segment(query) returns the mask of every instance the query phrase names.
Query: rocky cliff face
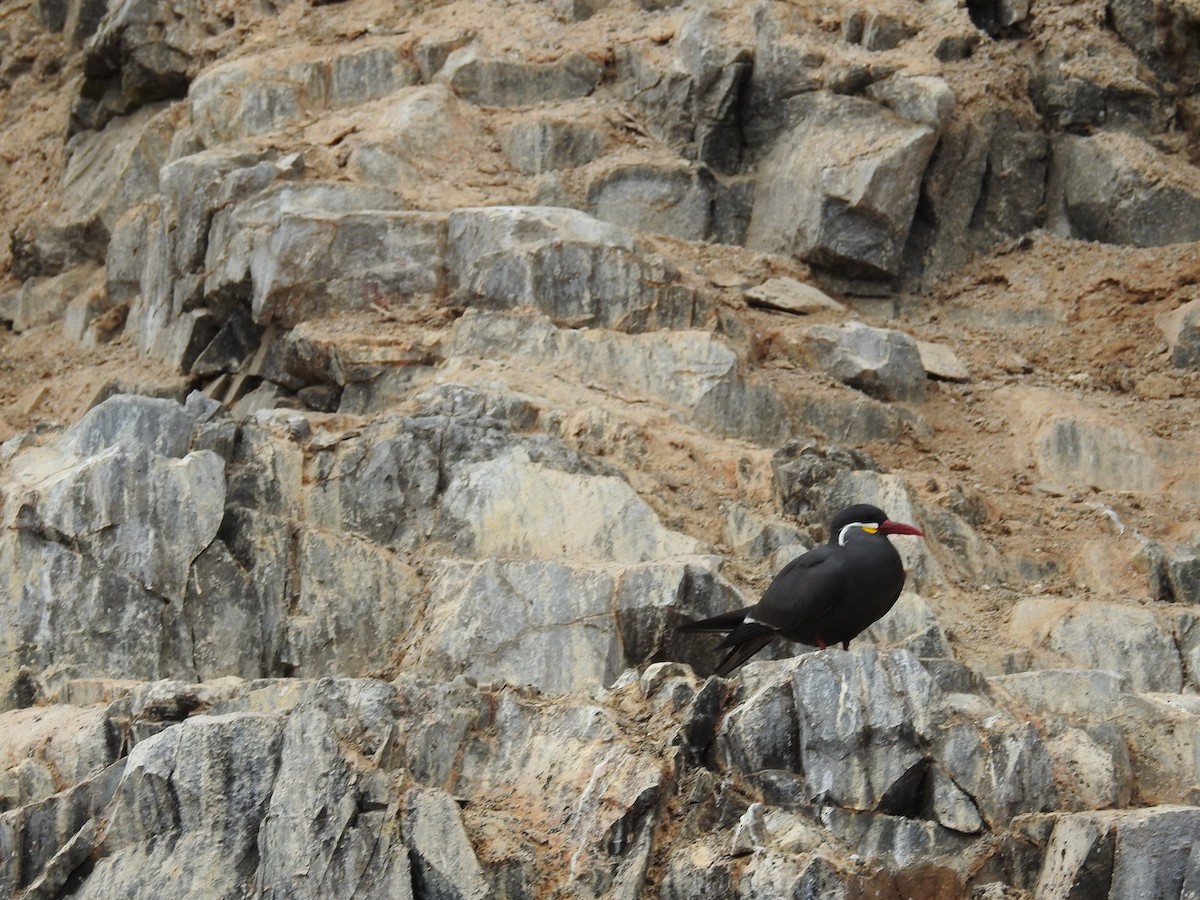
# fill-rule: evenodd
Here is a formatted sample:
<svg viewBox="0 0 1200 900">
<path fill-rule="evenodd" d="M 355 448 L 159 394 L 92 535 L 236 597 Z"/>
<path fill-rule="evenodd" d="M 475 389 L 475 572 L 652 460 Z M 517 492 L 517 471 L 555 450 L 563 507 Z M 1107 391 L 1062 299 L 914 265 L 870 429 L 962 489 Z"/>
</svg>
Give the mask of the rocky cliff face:
<svg viewBox="0 0 1200 900">
<path fill-rule="evenodd" d="M 0 10 L 1 209 L 0 391 L 0 892 L 11 897 L 827 898 L 1188 898 L 1200 895 L 1200 432 L 1200 10 L 1184 0 L 874 4 L 622 0 L 401 4 L 372 0 L 22 0 Z M 819 539 L 833 510 L 863 500 L 925 528 L 927 540 L 898 539 L 910 578 L 901 602 L 847 652 L 779 645 L 728 679 L 712 678 L 712 639 L 677 634 L 676 625 L 752 602 L 776 569 Z"/>
</svg>

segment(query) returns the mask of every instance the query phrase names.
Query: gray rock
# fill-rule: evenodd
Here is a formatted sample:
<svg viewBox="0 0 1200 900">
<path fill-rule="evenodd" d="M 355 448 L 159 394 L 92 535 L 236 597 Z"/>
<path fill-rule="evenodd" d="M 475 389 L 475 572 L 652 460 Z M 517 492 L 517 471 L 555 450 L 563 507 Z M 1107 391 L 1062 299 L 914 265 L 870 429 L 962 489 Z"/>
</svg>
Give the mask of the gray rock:
<svg viewBox="0 0 1200 900">
<path fill-rule="evenodd" d="M 1149 492 L 1159 489 L 1164 479 L 1152 445 L 1148 439 L 1118 424 L 1083 415 L 1077 416 L 1068 415 L 1049 415 L 1037 431 L 1035 436 L 1038 469 L 1045 478 L 1054 483 L 1107 490 Z"/>
<path fill-rule="evenodd" d="M 1070 33 L 1053 38 L 1044 49 L 1034 76 L 1031 94 L 1044 118 L 1052 124 L 1051 133 L 1073 134 L 1090 133 L 1092 129 L 1111 129 L 1136 133 L 1155 133 L 1169 127 L 1170 109 L 1152 75 L 1139 61 L 1134 50 L 1118 41 L 1106 41 L 1102 55 L 1095 53 L 1096 45 L 1091 40 Z"/>
<path fill-rule="evenodd" d="M 126 115 L 141 106 L 163 100 L 183 97 L 192 78 L 215 57 L 219 43 L 211 40 L 233 25 L 218 4 L 205 0 L 193 0 L 168 6 L 149 0 L 129 0 L 115 6 L 101 21 L 85 48 L 84 77 L 71 112 L 70 132 L 102 128 L 115 116 Z M 97 5 L 85 2 L 80 7 Z"/>
<path fill-rule="evenodd" d="M 1024 640 L 1033 635 L 1039 644 L 1060 654 L 1080 666 L 1119 672 L 1127 676 L 1130 690 L 1178 692 L 1183 681 L 1179 651 L 1171 630 L 1150 610 L 1093 601 L 1066 601 L 1050 602 L 1045 598 L 1022 600 L 1012 611 L 1010 628 L 1015 638 Z"/>
<path fill-rule="evenodd" d="M 1146 247 L 1200 240 L 1200 171 L 1186 162 L 1162 153 L 1146 142 L 1126 133 L 1102 132 L 1090 137 L 1064 135 L 1054 140 L 1053 165 L 1061 191 L 1061 204 L 1073 235 L 1089 240 Z"/>
<path fill-rule="evenodd" d="M 410 865 L 397 814 L 402 803 L 378 767 L 362 764 L 387 744 L 395 692 L 389 685 L 370 681 L 325 681 L 303 684 L 300 698 L 283 725 L 277 772 L 265 816 L 256 831 L 260 855 L 255 880 L 258 896 L 312 898 L 352 895 L 354 891 L 409 900 L 414 896 Z"/>
<path fill-rule="evenodd" d="M 862 29 L 861 43 L 867 50 L 882 51 L 894 49 L 917 33 L 917 29 L 901 18 L 880 10 L 870 10 L 865 14 Z"/>
<path fill-rule="evenodd" d="M 552 5 L 556 15 L 560 18 L 570 22 L 586 21 L 608 5 L 609 0 L 554 0 Z"/>
<path fill-rule="evenodd" d="M 1176 367 L 1192 370 L 1200 369 L 1200 301 L 1190 301 L 1183 304 L 1173 317 L 1167 329 L 1167 336 L 1170 343 L 1171 361 Z"/>
<path fill-rule="evenodd" d="M 684 158 L 700 162 L 721 173 L 732 174 L 739 170 L 743 153 L 741 97 L 754 68 L 752 53 L 736 32 L 726 32 L 721 17 L 703 9 L 689 16 L 680 28 L 677 58 L 668 60 L 653 51 L 627 44 L 616 48 L 617 89 L 636 106 L 650 135 L 677 150 Z"/>
<path fill-rule="evenodd" d="M 313 677 L 321 673 L 350 674 L 382 670 L 396 653 L 398 640 L 413 626 L 423 586 L 410 566 L 401 559 L 367 541 L 348 536 L 305 529 L 295 537 L 295 562 L 290 574 L 298 586 L 288 609 L 280 661 L 290 670 L 303 677 Z"/>
<path fill-rule="evenodd" d="M 867 101 L 825 94 L 813 94 L 803 98 L 802 124 L 781 139 L 760 166 L 758 188 L 745 244 L 753 249 L 789 253 L 815 265 L 850 269 L 875 278 L 898 274 L 917 202 L 922 177 L 937 140 L 936 131 L 900 118 Z"/>
<path fill-rule="evenodd" d="M 663 258 L 639 253 L 629 232 L 574 210 L 542 207 L 494 207 L 457 210 L 450 215 L 447 262 L 450 297 L 467 304 L 505 310 L 529 304 L 548 314 L 556 323 L 574 325 L 602 325 L 632 332 L 653 327 L 687 328 L 700 323 L 709 307 L 704 297 L 683 282 L 677 270 Z"/>
<path fill-rule="evenodd" d="M 916 342 L 922 366 L 928 377 L 938 380 L 957 382 L 971 382 L 971 376 L 967 367 L 950 348 L 942 344 L 918 340 Z"/>
<path fill-rule="evenodd" d="M 921 658 L 951 658 L 953 654 L 943 628 L 926 600 L 913 591 L 905 591 L 886 615 L 867 629 L 863 637 L 882 647 L 906 649 Z"/>
<path fill-rule="evenodd" d="M 136 745 L 129 755 L 123 776 L 108 810 L 109 823 L 97 853 L 99 857 L 80 894 L 88 897 L 149 896 L 161 890 L 226 894 L 239 891 L 255 878 L 258 856 L 257 835 L 270 806 L 278 772 L 283 728 L 279 717 L 252 713 L 236 713 L 222 716 L 198 716 Z M 149 872 L 172 870 L 161 882 L 148 878 Z"/>
<path fill-rule="evenodd" d="M 1164 806 L 1156 809 L 1075 813 L 1058 817 L 1052 834 L 1036 890 L 1038 897 L 1072 896 L 1084 892 L 1091 896 L 1173 898 L 1180 897 L 1200 820 L 1197 808 Z"/>
<path fill-rule="evenodd" d="M 576 373 L 580 382 L 600 384 L 629 396 L 639 396 L 663 405 L 687 421 L 769 445 L 781 441 L 789 430 L 786 409 L 770 387 L 743 377 L 735 352 L 708 332 L 678 331 L 625 336 L 595 329 L 561 330 L 542 317 L 469 312 L 457 322 L 449 351 L 451 356 L 523 360 L 545 366 L 555 371 Z"/>
<path fill-rule="evenodd" d="M 581 475 L 538 464 L 524 451 L 517 449 L 492 459 L 468 465 L 447 485 L 443 502 L 445 513 L 460 522 L 475 553 L 483 557 L 572 558 L 636 562 L 698 553 L 700 546 L 696 540 L 663 527 L 655 514 L 624 480 L 611 476 Z M 506 528 L 495 527 L 504 520 Z"/>
<path fill-rule="evenodd" d="M 152 211 L 145 236 L 132 231 L 127 238 L 138 243 L 145 265 L 138 281 L 138 295 L 130 310 L 127 326 L 141 350 L 186 372 L 221 328 L 214 320 L 207 327 L 207 334 L 192 334 L 198 322 L 210 314 L 202 307 L 206 254 L 214 212 L 237 199 L 265 188 L 276 179 L 291 173 L 296 161 L 292 156 L 273 162 L 275 154 L 242 147 L 225 147 L 182 158 L 164 167 L 160 175 L 161 197 L 156 216 Z"/>
<path fill-rule="evenodd" d="M 1085 721 L 1103 718 L 1117 708 L 1126 684 L 1124 676 L 1112 671 L 1077 669 L 1052 669 L 991 677 L 990 682 L 1015 696 L 1030 709 Z"/>
<path fill-rule="evenodd" d="M 850 445 L 859 445 L 878 440 L 894 440 L 904 433 L 910 420 L 893 405 L 869 397 L 858 391 L 848 390 L 825 396 L 804 395 L 790 400 L 795 417 L 804 434 L 826 441 L 845 442 Z"/>
<path fill-rule="evenodd" d="M 815 325 L 808 330 L 805 348 L 813 363 L 843 382 L 884 400 L 919 401 L 924 399 L 927 379 L 917 341 L 903 332 L 871 327 L 859 322 L 850 322 L 840 326 Z"/>
<path fill-rule="evenodd" d="M 193 560 L 214 540 L 224 512 L 224 461 L 212 451 L 197 451 L 177 460 L 169 460 L 140 449 L 113 447 L 78 461 L 69 461 L 54 474 L 32 483 L 9 503 L 15 502 L 15 525 L 67 547 L 100 567 L 119 572 L 165 600 L 182 601 Z M 189 509 L 189 516 L 179 517 L 179 510 Z"/>
<path fill-rule="evenodd" d="M 1160 79 L 1167 80 L 1177 77 L 1194 86 L 1197 58 L 1196 49 L 1185 38 L 1200 16 L 1189 4 L 1158 0 L 1115 0 L 1109 8 L 1114 30 L 1151 68 Z"/>
<path fill-rule="evenodd" d="M 366 47 L 330 56 L 327 48 L 314 49 L 291 47 L 278 51 L 247 56 L 211 68 L 195 79 L 188 92 L 191 120 L 206 147 L 272 132 L 324 112 L 362 104 L 380 98 L 417 82 L 417 67 L 405 58 L 404 46 L 393 42 L 374 42 Z"/>
<path fill-rule="evenodd" d="M 206 256 L 204 292 L 213 304 L 239 297 L 249 301 L 250 312 L 257 325 L 280 324 L 288 327 L 336 312 L 366 309 L 375 304 L 402 303 L 414 294 L 438 295 L 445 281 L 440 262 L 444 252 L 446 217 L 438 213 L 398 212 L 399 198 L 382 189 L 337 183 L 282 184 L 245 203 L 219 213 L 213 218 Z"/>
<path fill-rule="evenodd" d="M 159 186 L 159 169 L 167 162 L 172 137 L 178 128 L 176 111 L 160 103 L 140 108 L 130 115 L 111 120 L 101 131 L 76 135 L 68 144 L 69 158 L 63 177 L 62 191 L 68 202 L 61 216 L 68 222 L 91 223 L 94 219 L 110 233 L 116 220 L 127 210 L 153 197 Z"/>
<path fill-rule="evenodd" d="M 708 237 L 712 227 L 712 178 L 704 171 L 688 165 L 664 166 L 634 164 L 611 169 L 589 187 L 589 202 L 597 218 L 631 230 L 665 234 L 685 240 L 700 241 Z"/>
<path fill-rule="evenodd" d="M 93 219 L 82 222 L 61 222 L 49 217 L 33 217 L 20 222 L 9 232 L 13 275 L 22 280 L 41 276 L 48 277 L 58 275 L 75 268 L 103 261 L 109 237 L 107 230 L 99 220 Z"/>
<path fill-rule="evenodd" d="M 67 788 L 37 802 L 24 804 L 0 814 L 0 847 L 4 852 L 4 859 L 0 866 L 0 889 L 12 896 L 40 897 L 53 895 L 61 891 L 74 874 L 90 857 L 100 843 L 102 817 L 114 794 L 125 768 L 125 761 L 121 760 L 77 781 Z"/>
<path fill-rule="evenodd" d="M 922 182 L 923 213 L 914 220 L 910 260 L 926 279 L 956 270 L 975 254 L 1005 240 L 1029 233 L 1040 224 L 1046 192 L 1047 142 L 1041 118 L 1025 103 L 995 108 L 982 115 L 954 115 L 940 129 L 940 145 Z"/>
<path fill-rule="evenodd" d="M 602 76 L 602 67 L 584 53 L 570 51 L 554 62 L 528 62 L 517 59 L 482 57 L 474 44 L 452 52 L 435 78 L 447 84 L 464 99 L 481 106 L 513 107 L 588 96 L 596 87 Z"/>
<path fill-rule="evenodd" d="M 745 292 L 748 305 L 780 310 L 800 315 L 818 312 L 845 312 L 845 307 L 813 285 L 784 277 L 778 277 L 769 279 Z"/>
<path fill-rule="evenodd" d="M 553 117 L 537 117 L 519 121 L 502 134 L 502 147 L 511 164 L 523 174 L 535 175 L 550 171 L 581 166 L 596 158 L 603 147 L 605 136 L 599 129 L 591 125 Z"/>
<path fill-rule="evenodd" d="M 39 0 L 33 6 L 39 23 L 51 31 L 61 31 L 65 39 L 77 47 L 94 35 L 108 5 L 106 0 Z"/>
<path fill-rule="evenodd" d="M 443 791 L 434 789 L 413 789 L 404 796 L 403 833 L 407 845 L 411 848 L 414 886 L 417 895 L 442 900 L 480 900 L 491 895 L 489 886 L 474 853 L 453 798 Z"/>
<path fill-rule="evenodd" d="M 64 318 L 71 304 L 78 299 L 96 294 L 102 289 L 103 273 L 94 266 L 86 265 L 71 269 L 49 278 L 30 278 L 17 290 L 0 295 L 0 320 L 7 321 L 13 331 L 20 332 L 56 321 Z"/>
<path fill-rule="evenodd" d="M 717 741 L 719 757 L 730 767 L 746 764 L 768 768 L 795 766 L 804 774 L 807 799 L 852 808 L 900 812 L 914 809 L 926 762 L 920 746 L 935 737 L 938 691 L 914 657 L 902 651 L 852 654 L 831 650 L 776 663 L 751 663 L 744 677 L 755 693 L 728 714 Z M 789 685 L 794 709 L 794 726 L 787 693 Z M 837 716 L 828 715 L 831 709 L 840 710 Z"/>
<path fill-rule="evenodd" d="M 1123 755 L 1117 756 L 1081 728 L 1069 728 L 1047 742 L 1047 749 L 1053 762 L 1056 781 L 1061 787 L 1064 808 L 1073 811 L 1127 806 L 1131 799 L 1132 775 L 1127 759 Z"/>
<path fill-rule="evenodd" d="M 1053 765 L 1045 743 L 1035 725 L 996 713 L 977 723 L 972 711 L 943 726 L 932 754 L 940 768 L 949 779 L 950 801 L 940 801 L 955 814 L 942 824 L 957 828 L 974 820 L 970 810 L 961 811 L 967 802 L 972 803 L 988 828 L 995 829 L 1019 814 L 1055 811 L 1061 802 L 1053 778 Z"/>
</svg>

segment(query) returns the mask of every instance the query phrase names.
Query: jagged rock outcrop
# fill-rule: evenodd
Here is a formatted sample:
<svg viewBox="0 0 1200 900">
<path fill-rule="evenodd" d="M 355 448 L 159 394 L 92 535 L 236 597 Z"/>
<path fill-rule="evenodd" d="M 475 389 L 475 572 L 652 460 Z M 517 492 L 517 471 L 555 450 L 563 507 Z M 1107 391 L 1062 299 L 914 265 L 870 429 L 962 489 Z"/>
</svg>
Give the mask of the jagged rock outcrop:
<svg viewBox="0 0 1200 900">
<path fill-rule="evenodd" d="M 862 8 L 615 0 L 434 4 L 37 0 L 0 15 L 0 109 L 37 118 L 37 152 L 0 147 L 15 173 L 45 162 L 36 184 L 0 172 L 5 225 L 0 378 L 35 384 L 1 416 L 0 599 L 0 895 L 18 897 L 242 896 L 431 898 L 1188 897 L 1200 890 L 1200 523 L 1193 521 L 1197 347 L 1198 114 L 1194 4 L 1175 2 L 924 4 Z M 843 652 L 778 643 L 728 678 L 713 677 L 716 639 L 678 633 L 677 625 L 750 604 L 775 570 L 820 541 L 831 515 L 852 502 L 875 503 L 926 533 L 899 546 L 909 578 L 897 606 Z M 107 373 L 60 423 L 54 365 L 8 362 L 6 348 L 52 336 L 111 359 L 154 361 L 179 377 L 168 387 Z"/>
</svg>

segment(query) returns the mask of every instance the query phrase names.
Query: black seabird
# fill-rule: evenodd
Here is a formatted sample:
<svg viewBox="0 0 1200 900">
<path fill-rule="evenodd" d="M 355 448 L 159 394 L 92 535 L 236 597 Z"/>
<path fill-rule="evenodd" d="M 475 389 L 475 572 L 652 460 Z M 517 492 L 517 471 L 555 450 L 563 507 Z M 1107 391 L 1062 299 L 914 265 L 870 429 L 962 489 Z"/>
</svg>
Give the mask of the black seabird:
<svg viewBox="0 0 1200 900">
<path fill-rule="evenodd" d="M 757 605 L 681 626 L 680 631 L 728 633 L 717 649 L 731 648 L 715 671 L 723 677 L 752 657 L 776 636 L 822 649 L 840 642 L 846 650 L 850 641 L 891 609 L 904 586 L 905 574 L 900 557 L 886 536 L 894 534 L 925 536 L 914 526 L 890 520 L 880 508 L 867 504 L 856 504 L 843 509 L 833 518 L 829 541 L 799 556 L 779 572 Z"/>
</svg>

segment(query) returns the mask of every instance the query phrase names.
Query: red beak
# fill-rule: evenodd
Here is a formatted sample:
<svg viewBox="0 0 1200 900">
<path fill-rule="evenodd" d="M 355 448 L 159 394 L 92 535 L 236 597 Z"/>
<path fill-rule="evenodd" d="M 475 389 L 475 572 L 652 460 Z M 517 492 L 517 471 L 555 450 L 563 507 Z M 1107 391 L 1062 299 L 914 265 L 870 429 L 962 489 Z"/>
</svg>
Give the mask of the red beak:
<svg viewBox="0 0 1200 900">
<path fill-rule="evenodd" d="M 887 535 L 911 535 L 925 537 L 922 531 L 911 525 L 890 520 L 884 520 L 879 529 L 880 533 Z"/>
</svg>

